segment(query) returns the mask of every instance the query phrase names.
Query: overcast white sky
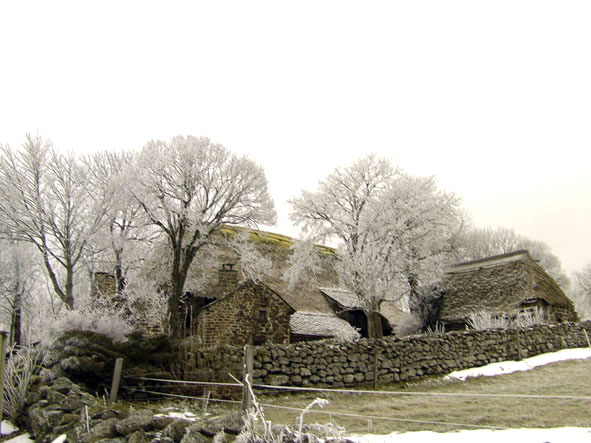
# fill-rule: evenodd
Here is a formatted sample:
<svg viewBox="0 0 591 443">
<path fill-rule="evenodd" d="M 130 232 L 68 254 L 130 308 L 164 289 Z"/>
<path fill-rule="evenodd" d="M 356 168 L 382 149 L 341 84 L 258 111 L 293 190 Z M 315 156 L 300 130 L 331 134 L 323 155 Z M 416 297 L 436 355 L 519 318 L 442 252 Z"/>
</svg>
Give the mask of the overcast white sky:
<svg viewBox="0 0 591 443">
<path fill-rule="evenodd" d="M 4 1 L 0 3 L 0 143 L 20 146 L 27 130 L 52 139 L 57 147 L 83 152 L 117 148 L 137 149 L 152 138 L 168 139 L 177 134 L 205 135 L 236 152 L 245 153 L 264 166 L 279 211 L 278 233 L 293 234 L 285 201 L 303 189 L 311 189 L 332 170 L 375 151 L 413 174 L 436 175 L 442 188 L 459 194 L 476 225 L 512 227 L 523 235 L 547 242 L 569 272 L 591 261 L 591 177 L 588 173 L 591 143 L 591 2 L 587 1 L 339 1 L 311 1 L 218 1 L 204 2 L 98 1 Z"/>
</svg>

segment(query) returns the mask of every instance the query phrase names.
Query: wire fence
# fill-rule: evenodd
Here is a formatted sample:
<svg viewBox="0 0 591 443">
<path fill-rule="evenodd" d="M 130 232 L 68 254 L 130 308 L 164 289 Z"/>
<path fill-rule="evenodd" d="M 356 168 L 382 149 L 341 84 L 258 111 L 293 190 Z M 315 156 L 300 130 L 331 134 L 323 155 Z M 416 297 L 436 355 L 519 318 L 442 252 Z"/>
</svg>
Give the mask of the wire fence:
<svg viewBox="0 0 591 443">
<path fill-rule="evenodd" d="M 507 428 L 505 427 L 493 426 L 478 424 L 450 422 L 444 421 L 422 420 L 403 418 L 398 418 L 389 416 L 369 415 L 339 411 L 315 410 L 312 413 L 327 415 L 331 417 L 346 417 L 361 420 L 379 420 L 403 423 L 408 423 L 428 425 L 461 427 L 466 428 L 482 428 L 494 430 L 502 430 Z M 153 394 L 163 398 L 170 398 L 188 400 L 236 405 L 241 405 L 242 401 L 212 398 L 208 396 L 202 397 L 179 394 L 166 393 L 159 391 L 143 390 L 142 392 Z M 272 409 L 279 409 L 293 412 L 299 414 L 303 413 L 307 409 L 263 403 L 258 403 L 260 407 Z M 320 388 L 315 390 L 321 392 L 360 393 L 375 393 L 377 392 L 371 391 L 337 390 Z M 190 382 L 191 386 L 200 382 Z M 216 383 L 207 383 L 208 387 Z M 240 383 L 235 386 L 242 386 Z M 386 393 L 384 391 L 377 394 Z M 132 388 L 123 388 L 130 390 Z M 296 390 L 295 386 L 292 390 Z"/>
<path fill-rule="evenodd" d="M 263 384 L 253 384 L 252 388 L 258 392 L 263 391 L 267 393 L 271 391 L 284 392 L 314 392 L 327 394 L 393 396 L 441 397 L 446 398 L 505 399 L 532 400 L 560 400 L 591 401 L 591 396 L 581 395 L 560 395 L 552 394 L 548 395 L 538 394 L 463 392 L 459 393 L 382 390 L 352 389 L 342 389 L 323 387 L 283 386 Z M 223 398 L 216 398 L 209 396 L 199 396 L 162 391 L 168 389 L 199 386 L 205 388 L 225 388 L 244 389 L 244 383 L 229 383 L 191 380 L 180 380 L 151 377 L 125 376 L 126 380 L 148 382 L 151 384 L 140 387 L 142 393 L 153 395 L 157 398 L 171 398 L 198 401 L 205 403 L 216 403 L 234 405 L 245 405 L 242 401 Z M 480 424 L 395 417 L 386 415 L 364 414 L 333 410 L 314 410 L 314 414 L 323 414 L 332 417 L 343 417 L 371 421 L 385 421 L 446 427 L 469 428 L 482 428 L 494 430 L 506 429 L 508 427 Z M 305 410 L 301 408 L 263 403 L 258 404 L 262 407 L 272 409 L 279 409 L 300 414 Z M 131 391 L 138 390 L 127 385 L 124 389 Z"/>
</svg>

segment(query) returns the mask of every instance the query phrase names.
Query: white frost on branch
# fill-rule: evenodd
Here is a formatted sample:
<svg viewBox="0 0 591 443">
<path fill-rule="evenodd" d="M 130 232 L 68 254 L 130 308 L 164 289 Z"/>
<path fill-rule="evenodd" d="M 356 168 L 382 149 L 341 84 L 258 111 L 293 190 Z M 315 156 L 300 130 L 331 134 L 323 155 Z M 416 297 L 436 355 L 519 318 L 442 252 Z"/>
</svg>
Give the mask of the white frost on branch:
<svg viewBox="0 0 591 443">
<path fill-rule="evenodd" d="M 290 249 L 290 254 L 287 262 L 287 266 L 282 275 L 282 279 L 288 283 L 289 290 L 293 290 L 295 286 L 304 281 L 309 285 L 315 285 L 316 280 L 318 275 L 321 271 L 321 260 L 318 252 L 312 242 L 295 240 Z"/>
<path fill-rule="evenodd" d="M 254 242 L 250 240 L 250 231 L 244 231 L 227 239 L 227 243 L 230 248 L 235 251 L 238 257 L 242 274 L 245 279 L 251 280 L 255 283 L 260 283 L 267 277 L 271 276 L 273 269 L 273 265 L 272 261 L 269 257 L 265 256 L 258 251 Z"/>
<path fill-rule="evenodd" d="M 458 233 L 462 229 L 463 215 L 459 207 L 459 199 L 452 194 L 438 190 L 433 177 L 414 177 L 392 167 L 389 161 L 369 156 L 344 169 L 338 169 L 319 184 L 319 189 L 315 192 L 303 191 L 300 197 L 292 200 L 292 220 L 301 226 L 304 232 L 316 240 L 335 240 L 339 242 L 335 264 L 342 286 L 349 288 L 357 295 L 364 311 L 377 322 L 380 305 L 384 300 L 403 301 L 408 304 L 426 293 L 429 286 L 439 278 L 445 264 L 449 263 Z M 370 328 L 380 328 L 371 320 Z"/>
<path fill-rule="evenodd" d="M 168 142 L 150 141 L 137 156 L 134 178 L 131 189 L 132 195 L 142 209 L 147 221 L 166 237 L 170 255 L 170 270 L 167 281 L 169 292 L 168 308 L 171 324 L 171 333 L 176 336 L 180 334 L 179 303 L 185 290 L 190 268 L 200 249 L 207 245 L 211 236 L 224 225 L 255 226 L 260 223 L 273 224 L 275 220 L 274 204 L 268 192 L 266 179 L 263 169 L 248 158 L 235 155 L 221 145 L 213 143 L 206 137 L 176 136 Z"/>
</svg>

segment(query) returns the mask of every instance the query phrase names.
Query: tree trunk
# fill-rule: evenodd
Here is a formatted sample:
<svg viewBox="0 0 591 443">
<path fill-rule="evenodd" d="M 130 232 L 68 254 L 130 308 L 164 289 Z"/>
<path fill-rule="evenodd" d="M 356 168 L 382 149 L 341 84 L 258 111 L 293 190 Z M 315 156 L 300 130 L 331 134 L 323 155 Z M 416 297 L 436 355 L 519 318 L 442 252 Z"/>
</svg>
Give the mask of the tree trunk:
<svg viewBox="0 0 591 443">
<path fill-rule="evenodd" d="M 22 346 L 22 304 L 21 300 L 23 295 L 19 293 L 15 294 L 15 298 L 12 318 L 11 325 L 11 339 L 10 344 L 18 346 Z"/>
<path fill-rule="evenodd" d="M 22 345 L 21 331 L 22 329 L 22 311 L 23 293 L 24 289 L 23 287 L 24 283 L 21 283 L 23 277 L 21 270 L 20 259 L 17 253 L 15 253 L 14 256 L 15 269 L 14 267 L 15 278 L 13 307 L 10 329 L 10 337 L 9 344 L 18 346 Z"/>
<path fill-rule="evenodd" d="M 180 316 L 181 312 L 180 305 L 181 299 L 184 293 L 184 287 L 191 263 L 195 255 L 195 248 L 187 248 L 173 252 L 174 255 L 171 276 L 171 285 L 168 300 L 168 307 L 170 330 L 171 337 L 180 338 L 182 335 L 184 322 L 182 322 Z"/>
<path fill-rule="evenodd" d="M 368 338 L 379 339 L 383 338 L 382 317 L 379 313 L 374 311 L 367 314 L 368 326 Z"/>
<path fill-rule="evenodd" d="M 180 315 L 180 311 L 179 307 L 183 289 L 182 285 L 174 284 L 173 285 L 169 292 L 168 301 L 168 309 L 169 319 L 170 335 L 174 338 L 180 338 L 182 334 L 181 328 Z"/>
</svg>

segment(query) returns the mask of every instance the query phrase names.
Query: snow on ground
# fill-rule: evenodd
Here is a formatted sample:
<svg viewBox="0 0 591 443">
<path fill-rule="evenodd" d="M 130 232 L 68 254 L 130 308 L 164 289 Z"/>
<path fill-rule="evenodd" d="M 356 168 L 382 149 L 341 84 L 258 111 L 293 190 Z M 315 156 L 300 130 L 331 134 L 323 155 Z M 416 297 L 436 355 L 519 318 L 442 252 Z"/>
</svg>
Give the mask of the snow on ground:
<svg viewBox="0 0 591 443">
<path fill-rule="evenodd" d="M 0 435 L 4 436 L 5 435 L 9 435 L 16 431 L 18 429 L 10 422 L 6 421 L 2 421 L 0 426 L 1 430 Z"/>
<path fill-rule="evenodd" d="M 509 361 L 494 363 L 481 367 L 452 372 L 444 378 L 445 380 L 456 379 L 465 380 L 469 377 L 490 376 L 501 375 L 519 371 L 526 371 L 536 367 L 560 361 L 576 359 L 585 359 L 591 357 L 591 348 L 579 348 L 575 349 L 566 349 L 556 352 L 543 354 L 519 361 Z"/>
<path fill-rule="evenodd" d="M 443 433 L 425 431 L 401 433 L 394 433 L 387 435 L 348 436 L 347 438 L 357 443 L 380 443 L 384 442 L 407 443 L 421 443 L 425 442 L 434 443 L 497 443 L 501 441 L 525 443 L 587 443 L 591 441 L 591 428 L 554 428 L 552 429 L 515 429 L 494 431 L 490 430 L 472 430 Z"/>
<path fill-rule="evenodd" d="M 417 443 L 427 441 L 431 443 L 470 443 L 476 441 L 480 443 L 497 443 L 501 441 L 518 441 L 522 443 L 586 443 L 591 442 L 591 428 L 556 428 L 552 429 L 520 429 L 498 430 L 468 430 L 444 433 L 439 433 L 427 431 L 399 433 L 394 433 L 387 435 L 377 435 L 347 436 L 350 440 L 360 443 L 380 443 L 385 442 L 408 443 Z M 449 380 L 456 379 L 465 380 L 470 377 L 503 375 L 518 371 L 526 371 L 543 365 L 566 360 L 591 358 L 591 348 L 580 348 L 576 349 L 567 349 L 551 353 L 543 354 L 517 362 L 511 361 L 490 364 L 486 366 L 458 371 L 449 374 L 444 379 Z"/>
<path fill-rule="evenodd" d="M 198 417 L 194 414 L 190 412 L 184 411 L 186 412 L 171 411 L 164 414 L 156 414 L 157 417 L 167 417 L 175 419 L 181 419 L 187 421 L 196 421 Z"/>
</svg>

